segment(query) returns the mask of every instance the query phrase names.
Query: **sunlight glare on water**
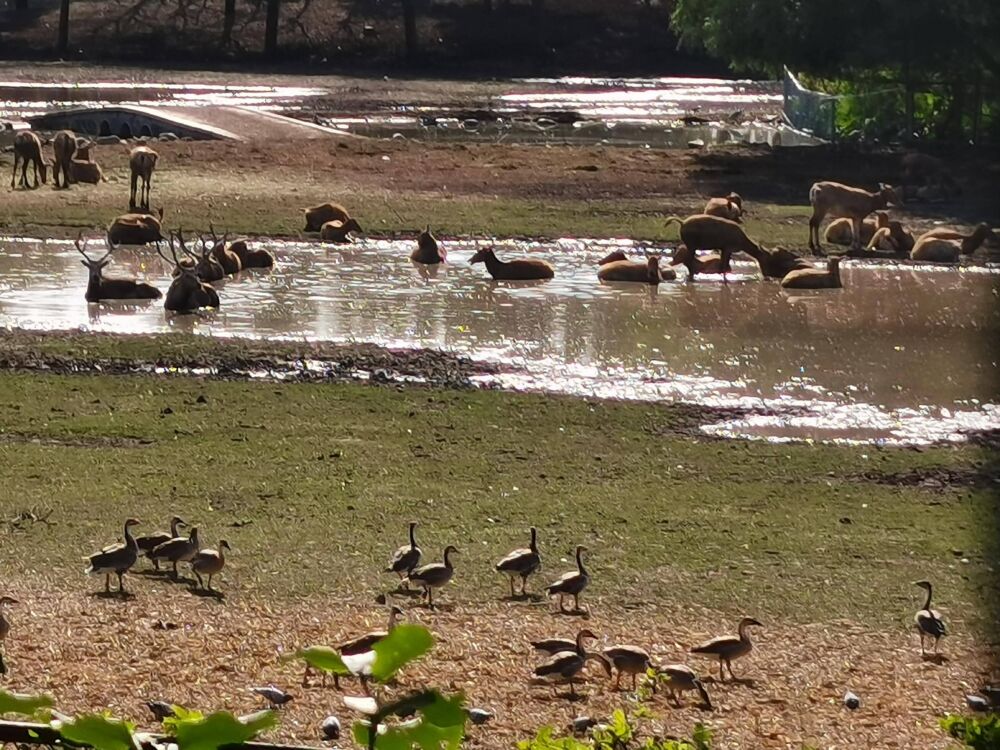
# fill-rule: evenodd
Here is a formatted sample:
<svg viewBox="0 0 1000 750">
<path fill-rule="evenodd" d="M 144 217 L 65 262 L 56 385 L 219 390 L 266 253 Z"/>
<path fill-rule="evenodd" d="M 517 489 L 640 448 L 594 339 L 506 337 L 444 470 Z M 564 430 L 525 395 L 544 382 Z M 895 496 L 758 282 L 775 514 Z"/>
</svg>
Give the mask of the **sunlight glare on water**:
<svg viewBox="0 0 1000 750">
<path fill-rule="evenodd" d="M 82 329 L 121 332 L 191 331 L 211 335 L 372 342 L 397 347 L 433 347 L 508 366 L 483 380 L 507 387 L 613 398 L 680 401 L 756 410 L 750 417 L 705 428 L 714 434 L 767 438 L 908 443 L 961 440 L 967 431 L 1000 428 L 1000 409 L 995 405 L 996 365 L 990 347 L 1000 329 L 1000 269 L 844 263 L 844 290 L 790 293 L 758 278 L 754 265 L 739 262 L 727 286 L 714 276 L 689 283 L 602 286 L 596 279 L 596 262 L 614 246 L 639 256 L 645 248 L 629 241 L 497 242 L 500 257 L 526 253 L 552 262 L 558 275 L 554 281 L 522 285 L 490 282 L 482 265 L 468 265 L 474 242 L 448 242 L 449 264 L 420 269 L 409 261 L 410 242 L 367 239 L 346 247 L 300 242 L 267 242 L 280 261 L 272 272 L 253 271 L 219 284 L 222 309 L 202 316 L 169 317 L 160 303 L 87 305 L 83 298 L 88 276 L 70 242 L 0 238 L 0 325 L 36 329 Z M 122 249 L 117 253 L 108 275 L 140 275 L 166 290 L 167 270 L 152 248 Z M 93 241 L 90 250 L 100 252 L 103 243 Z"/>
</svg>

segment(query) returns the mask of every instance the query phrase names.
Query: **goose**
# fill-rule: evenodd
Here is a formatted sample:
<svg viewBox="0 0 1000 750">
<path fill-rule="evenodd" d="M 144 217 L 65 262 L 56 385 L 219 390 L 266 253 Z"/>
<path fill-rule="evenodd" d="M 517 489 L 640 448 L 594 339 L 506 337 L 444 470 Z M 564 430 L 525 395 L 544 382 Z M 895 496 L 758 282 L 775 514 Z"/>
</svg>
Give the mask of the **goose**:
<svg viewBox="0 0 1000 750">
<path fill-rule="evenodd" d="M 647 651 L 639 647 L 627 645 L 614 645 L 604 649 L 600 652 L 603 659 L 605 668 L 610 678 L 614 669 L 618 672 L 614 688 L 619 691 L 622 674 L 630 674 L 632 679 L 632 689 L 637 690 L 637 676 L 646 672 L 651 666 L 651 657 Z"/>
<path fill-rule="evenodd" d="M 198 527 L 192 527 L 188 537 L 176 537 L 155 547 L 150 554 L 150 558 L 154 560 L 164 559 L 172 563 L 172 576 L 176 579 L 178 575 L 177 564 L 181 562 L 188 562 L 194 557 L 200 548 L 198 537 Z"/>
<path fill-rule="evenodd" d="M 914 616 L 915 625 L 920 635 L 921 655 L 926 655 L 925 646 L 925 639 L 928 635 L 934 638 L 934 651 L 936 655 L 940 638 L 946 634 L 946 627 L 938 611 L 931 609 L 932 585 L 928 580 L 915 581 L 915 585 L 926 590 L 927 594 L 923 607 Z"/>
<path fill-rule="evenodd" d="M 176 713 L 172 704 L 158 700 L 150 700 L 145 703 L 147 707 L 157 720 L 161 722 L 168 718 L 176 717 Z"/>
<path fill-rule="evenodd" d="M 550 683 L 554 685 L 568 683 L 570 687 L 571 696 L 576 696 L 574 684 L 576 675 L 582 670 L 588 659 L 594 656 L 586 652 L 583 643 L 585 639 L 595 640 L 597 636 L 587 629 L 582 629 L 578 634 L 572 650 L 558 652 L 534 669 L 535 679 Z"/>
<path fill-rule="evenodd" d="M 326 717 L 321 724 L 321 730 L 325 740 L 334 741 L 340 738 L 341 732 L 341 721 L 335 716 L 331 715 Z"/>
<path fill-rule="evenodd" d="M 534 650 L 548 654 L 550 656 L 563 651 L 567 651 L 575 649 L 576 643 L 574 639 L 554 638 L 549 638 L 536 641 L 531 641 L 530 644 Z"/>
<path fill-rule="evenodd" d="M 477 251 L 470 260 L 469 264 L 484 263 L 490 276 L 495 280 L 541 280 L 553 278 L 555 274 L 552 266 L 542 260 L 534 259 L 517 259 L 506 262 L 500 261 L 495 252 L 495 248 L 491 246 Z"/>
<path fill-rule="evenodd" d="M 152 534 L 137 537 L 136 541 L 141 555 L 145 556 L 153 562 L 155 569 L 159 570 L 159 561 L 151 556 L 153 549 L 159 545 L 178 537 L 180 528 L 187 525 L 185 521 L 180 517 L 175 515 L 171 518 L 170 525 L 170 532 L 159 532 Z"/>
<path fill-rule="evenodd" d="M 124 595 L 123 580 L 124 574 L 135 565 L 138 558 L 138 545 L 131 532 L 131 527 L 140 524 L 139 520 L 135 518 L 128 518 L 124 524 L 124 542 L 106 547 L 102 551 L 83 558 L 88 561 L 89 565 L 85 572 L 92 575 L 105 574 L 105 592 L 110 594 L 110 577 L 112 573 L 117 575 L 119 582 L 118 592 Z"/>
<path fill-rule="evenodd" d="M 429 265 L 444 263 L 446 259 L 446 251 L 440 247 L 438 242 L 432 234 L 428 225 L 425 229 L 418 237 L 418 244 L 416 249 L 411 253 L 410 257 L 412 261 Z"/>
<path fill-rule="evenodd" d="M 666 687 L 668 698 L 673 700 L 676 706 L 681 706 L 680 694 L 687 691 L 697 690 L 703 702 L 708 709 L 713 708 L 709 696 L 703 684 L 694 671 L 685 665 L 679 664 L 668 664 L 657 668 L 658 675 L 666 677 Z"/>
<path fill-rule="evenodd" d="M 582 553 L 588 550 L 582 545 L 577 545 L 576 554 L 577 570 L 565 573 L 558 579 L 546 587 L 546 593 L 550 596 L 558 594 L 560 611 L 565 613 L 564 602 L 564 597 L 571 594 L 574 598 L 575 611 L 579 611 L 579 596 L 589 583 L 589 575 L 583 565 L 582 558 Z"/>
<path fill-rule="evenodd" d="M 403 580 L 419 565 L 422 554 L 421 549 L 417 546 L 415 538 L 415 530 L 417 526 L 417 522 L 410 522 L 409 527 L 409 544 L 399 547 L 391 558 L 389 566 L 386 571 L 395 573 Z"/>
<path fill-rule="evenodd" d="M 738 623 L 738 636 L 722 636 L 711 639 L 691 649 L 691 653 L 702 654 L 717 656 L 719 660 L 720 680 L 724 682 L 723 664 L 727 668 L 732 679 L 737 679 L 732 671 L 731 662 L 747 655 L 752 651 L 752 644 L 747 630 L 752 626 L 763 627 L 760 622 L 753 618 L 745 617 Z"/>
<path fill-rule="evenodd" d="M 444 550 L 442 563 L 431 563 L 414 569 L 407 577 L 406 581 L 416 583 L 424 588 L 424 596 L 427 600 L 428 606 L 433 610 L 433 589 L 442 587 L 450 581 L 455 571 L 450 560 L 450 555 L 460 553 L 453 545 L 448 545 Z"/>
<path fill-rule="evenodd" d="M 522 582 L 521 595 L 526 596 L 526 579 L 541 568 L 541 561 L 537 543 L 537 531 L 535 527 L 530 527 L 530 543 L 528 548 L 517 549 L 511 552 L 494 565 L 496 571 L 505 574 L 509 577 L 511 597 L 515 597 L 514 578 L 520 576 Z"/>
<path fill-rule="evenodd" d="M 201 575 L 208 575 L 207 591 L 212 591 L 212 577 L 220 572 L 225 565 L 224 550 L 232 550 L 227 540 L 220 540 L 219 550 L 207 549 L 197 551 L 190 561 L 191 568 L 197 579 L 199 587 L 206 588 Z"/>
<path fill-rule="evenodd" d="M 386 629 L 372 631 L 343 642 L 335 646 L 335 650 L 342 656 L 346 657 L 357 656 L 371 652 L 376 644 L 392 632 L 396 625 L 398 618 L 403 616 L 404 612 L 400 607 L 394 605 L 390 607 L 388 623 Z M 312 669 L 307 663 L 302 684 L 307 686 L 309 677 L 312 673 Z M 340 689 L 340 675 L 333 673 L 335 688 Z M 367 692 L 367 679 L 365 674 L 358 675 Z M 321 676 L 325 686 L 326 674 L 324 671 Z"/>
<path fill-rule="evenodd" d="M 781 281 L 782 288 L 791 289 L 829 289 L 842 288 L 842 284 L 839 271 L 840 257 L 832 257 L 828 259 L 826 270 L 814 268 L 791 270 Z"/>
</svg>

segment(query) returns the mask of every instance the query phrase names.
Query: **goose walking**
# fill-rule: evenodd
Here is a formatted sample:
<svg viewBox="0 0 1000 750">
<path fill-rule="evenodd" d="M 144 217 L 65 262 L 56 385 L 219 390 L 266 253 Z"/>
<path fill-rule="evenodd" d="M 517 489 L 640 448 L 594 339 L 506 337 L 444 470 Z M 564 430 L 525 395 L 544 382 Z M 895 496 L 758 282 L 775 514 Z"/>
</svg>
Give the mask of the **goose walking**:
<svg viewBox="0 0 1000 750">
<path fill-rule="evenodd" d="M 106 547 L 102 551 L 83 558 L 90 563 L 85 571 L 89 575 L 105 574 L 105 592 L 110 594 L 110 576 L 116 573 L 119 583 L 118 592 L 124 595 L 123 578 L 124 574 L 136 564 L 138 557 L 138 545 L 131 532 L 131 527 L 140 524 L 139 520 L 135 518 L 128 518 L 124 524 L 124 542 Z"/>
<path fill-rule="evenodd" d="M 915 581 L 915 585 L 926 590 L 926 598 L 923 606 L 914 616 L 915 625 L 920 635 L 921 655 L 926 655 L 925 644 L 925 638 L 929 636 L 934 638 L 934 653 L 937 653 L 939 640 L 946 634 L 946 627 L 939 612 L 931 608 L 932 585 L 928 580 Z"/>
<path fill-rule="evenodd" d="M 459 554 L 458 550 L 452 545 L 448 545 L 444 550 L 442 563 L 431 563 L 417 568 L 410 573 L 405 582 L 415 583 L 423 587 L 428 606 L 433 610 L 433 590 L 444 586 L 453 578 L 454 570 L 450 557 L 454 554 Z"/>
<path fill-rule="evenodd" d="M 192 527 L 188 537 L 177 537 L 156 546 L 149 555 L 154 561 L 163 560 L 169 561 L 172 565 L 172 576 L 175 580 L 178 576 L 177 566 L 179 562 L 190 562 L 200 549 L 200 543 L 198 537 L 198 527 Z"/>
<path fill-rule="evenodd" d="M 697 690 L 706 708 L 711 709 L 712 705 L 707 691 L 703 684 L 694 671 L 685 665 L 679 664 L 669 664 L 656 668 L 659 676 L 668 678 L 665 681 L 668 699 L 672 699 L 677 706 L 682 705 L 680 695 L 684 692 Z"/>
<path fill-rule="evenodd" d="M 762 624 L 753 618 L 745 617 L 739 623 L 737 636 L 722 636 L 711 639 L 702 644 L 691 649 L 691 653 L 710 655 L 715 656 L 719 659 L 720 681 L 724 681 L 723 665 L 727 668 L 730 676 L 733 680 L 737 679 L 732 669 L 731 662 L 747 655 L 752 651 L 752 645 L 749 635 L 748 628 L 753 626 L 762 627 Z"/>
<path fill-rule="evenodd" d="M 158 559 L 153 558 L 151 553 L 157 546 L 173 539 L 179 537 L 179 529 L 187 525 L 185 521 L 180 517 L 175 515 L 171 518 L 170 525 L 170 532 L 158 532 L 151 534 L 137 537 L 136 539 L 140 554 L 146 557 L 152 561 L 156 570 L 159 570 L 159 563 Z"/>
<path fill-rule="evenodd" d="M 225 550 L 232 550 L 227 540 L 220 540 L 219 549 L 206 549 L 198 551 L 190 561 L 192 571 L 196 576 L 199 588 L 206 589 L 202 576 L 208 575 L 207 591 L 212 591 L 212 579 L 214 575 L 219 573 L 225 567 Z"/>
<path fill-rule="evenodd" d="M 521 597 L 527 596 L 526 583 L 528 577 L 540 569 L 541 561 L 537 543 L 537 531 L 535 527 L 530 527 L 530 542 L 529 547 L 515 550 L 496 563 L 495 567 L 496 571 L 509 576 L 511 598 L 515 597 L 514 578 L 521 577 Z"/>
<path fill-rule="evenodd" d="M 409 544 L 398 548 L 391 559 L 386 571 L 396 573 L 402 581 L 419 565 L 423 553 L 416 542 L 415 537 L 416 522 L 409 522 Z"/>
<path fill-rule="evenodd" d="M 574 684 L 576 677 L 586 664 L 587 660 L 597 655 L 588 654 L 584 646 L 584 639 L 594 640 L 597 636 L 588 629 L 582 629 L 578 634 L 572 650 L 562 651 L 557 653 L 535 668 L 534 673 L 536 679 L 554 685 L 569 683 L 570 689 L 570 695 L 576 696 Z"/>
<path fill-rule="evenodd" d="M 640 647 L 625 645 L 615 645 L 604 649 L 600 652 L 604 661 L 604 665 L 609 677 L 613 676 L 612 671 L 616 671 L 617 675 L 614 686 L 615 690 L 621 690 L 620 682 L 623 674 L 631 674 L 632 687 L 633 691 L 637 689 L 637 678 L 639 674 L 645 674 L 651 665 L 651 658 L 648 652 Z"/>
<path fill-rule="evenodd" d="M 568 595 L 573 596 L 575 611 L 580 612 L 579 597 L 589 583 L 589 575 L 584 567 L 582 559 L 582 553 L 588 550 L 582 545 L 577 545 L 575 555 L 578 570 L 565 573 L 558 579 L 546 587 L 546 592 L 550 597 L 558 594 L 560 611 L 567 614 L 567 610 L 564 607 L 564 598 Z"/>
</svg>

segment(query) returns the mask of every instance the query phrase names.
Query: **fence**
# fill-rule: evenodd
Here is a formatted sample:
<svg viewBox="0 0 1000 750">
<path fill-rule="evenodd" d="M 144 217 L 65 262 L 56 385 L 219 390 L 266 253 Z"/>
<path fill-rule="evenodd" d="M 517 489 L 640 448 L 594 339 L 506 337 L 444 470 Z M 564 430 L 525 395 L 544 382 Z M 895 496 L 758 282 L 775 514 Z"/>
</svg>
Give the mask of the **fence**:
<svg viewBox="0 0 1000 750">
<path fill-rule="evenodd" d="M 831 140 L 836 139 L 837 97 L 809 90 L 804 87 L 787 68 L 784 68 L 783 83 L 784 113 L 787 120 L 793 127 L 810 133 L 820 138 Z"/>
</svg>

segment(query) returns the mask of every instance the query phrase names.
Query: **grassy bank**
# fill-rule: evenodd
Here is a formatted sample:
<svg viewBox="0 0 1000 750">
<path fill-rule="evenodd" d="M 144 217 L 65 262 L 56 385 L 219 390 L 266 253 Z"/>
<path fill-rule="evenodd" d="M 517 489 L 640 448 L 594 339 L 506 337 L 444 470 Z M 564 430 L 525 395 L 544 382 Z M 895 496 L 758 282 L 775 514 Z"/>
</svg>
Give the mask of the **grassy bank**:
<svg viewBox="0 0 1000 750">
<path fill-rule="evenodd" d="M 355 385 L 215 381 L 184 377 L 30 374 L 7 370 L 0 375 L 0 452 L 6 487 L 0 517 L 52 507 L 53 528 L 38 523 L 5 535 L 0 575 L 4 580 L 43 579 L 53 588 L 81 588 L 80 556 L 114 539 L 126 514 L 143 518 L 143 531 L 162 527 L 173 511 L 198 524 L 210 544 L 226 536 L 238 551 L 239 565 L 226 575 L 231 589 L 271 596 L 376 593 L 391 583 L 380 571 L 389 552 L 404 541 L 406 520 L 419 519 L 424 550 L 433 558 L 450 542 L 462 549 L 461 576 L 446 596 L 469 600 L 501 586 L 490 565 L 507 550 L 524 544 L 528 525 L 539 526 L 547 580 L 568 565 L 561 561 L 578 541 L 590 547 L 595 595 L 618 603 L 647 602 L 658 608 L 702 607 L 798 622 L 848 618 L 880 626 L 901 625 L 914 609 L 913 579 L 927 576 L 938 582 L 942 606 L 962 628 L 986 628 L 993 582 L 988 569 L 996 554 L 994 500 L 988 491 L 991 455 L 975 446 L 912 451 L 691 440 L 677 430 L 689 417 L 672 406 L 602 402 L 494 392 L 417 389 Z M 107 337 L 88 347 L 52 343 L 49 356 L 129 359 L 144 344 Z M 952 477 L 943 487 L 910 481 L 921 474 Z M 165 358 L 184 356 L 185 338 L 174 337 Z"/>
</svg>

